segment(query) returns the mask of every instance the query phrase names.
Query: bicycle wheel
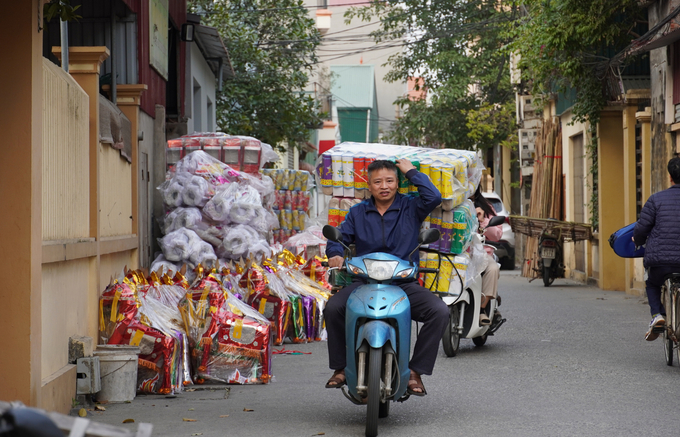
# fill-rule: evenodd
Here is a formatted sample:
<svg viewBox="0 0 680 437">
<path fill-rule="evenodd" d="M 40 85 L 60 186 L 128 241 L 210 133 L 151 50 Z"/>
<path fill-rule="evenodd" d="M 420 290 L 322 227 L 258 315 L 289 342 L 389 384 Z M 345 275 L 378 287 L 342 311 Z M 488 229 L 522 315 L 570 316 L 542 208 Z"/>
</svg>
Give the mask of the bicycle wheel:
<svg viewBox="0 0 680 437">
<path fill-rule="evenodd" d="M 671 287 L 672 302 L 672 306 L 667 310 L 667 316 L 669 313 L 671 318 L 669 326 L 672 331 L 670 332 L 673 334 L 676 341 L 680 338 L 680 283 L 674 282 Z M 680 350 L 676 342 L 675 347 L 679 365 L 680 363 Z"/>
<path fill-rule="evenodd" d="M 669 335 L 668 329 L 664 329 L 663 336 L 663 341 L 666 363 L 669 367 L 673 365 L 673 349 L 674 343 L 672 339 Z"/>
</svg>

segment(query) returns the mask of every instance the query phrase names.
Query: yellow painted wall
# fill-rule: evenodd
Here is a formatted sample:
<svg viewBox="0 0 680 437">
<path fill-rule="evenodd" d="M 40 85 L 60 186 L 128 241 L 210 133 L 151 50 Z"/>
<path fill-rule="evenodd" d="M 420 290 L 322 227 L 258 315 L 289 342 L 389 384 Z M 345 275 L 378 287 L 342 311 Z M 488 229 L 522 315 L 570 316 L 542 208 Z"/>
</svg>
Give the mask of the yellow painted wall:
<svg viewBox="0 0 680 437">
<path fill-rule="evenodd" d="M 99 297 L 109 283 L 111 278 L 115 279 L 120 277 L 123 271 L 123 267 L 127 266 L 129 269 L 137 269 L 136 249 L 131 251 L 118 252 L 106 255 L 102 255 L 100 261 L 100 267 L 99 276 L 101 289 L 97 292 Z"/>
<path fill-rule="evenodd" d="M 89 146 L 88 142 L 89 126 L 89 98 L 73 78 L 47 59 L 43 59 L 43 76 L 44 90 L 43 115 L 45 122 L 51 128 L 43 130 L 42 191 L 42 223 L 43 241 L 85 238 L 89 236 Z"/>
<path fill-rule="evenodd" d="M 599 234 L 604 239 L 625 225 L 624 211 L 622 198 L 624 182 L 623 159 L 623 143 L 622 114 L 621 110 L 610 110 L 602 112 L 598 130 L 598 169 L 599 205 Z M 599 244 L 600 274 L 599 287 L 608 290 L 615 290 L 622 291 L 626 290 L 625 279 L 625 261 L 614 253 L 608 245 Z"/>
<path fill-rule="evenodd" d="M 562 136 L 562 167 L 564 178 L 564 191 L 565 221 L 576 221 L 575 214 L 575 196 L 574 189 L 575 185 L 583 190 L 582 197 L 585 201 L 589 202 L 592 183 L 592 177 L 589 172 L 590 161 L 587 157 L 588 124 L 584 123 L 574 122 L 571 111 L 567 111 L 561 116 Z M 564 242 L 564 261 L 566 269 L 565 276 L 584 282 L 592 275 L 592 271 L 581 272 L 576 270 L 574 242 Z M 585 176 L 578 184 L 574 184 L 575 173 L 574 164 L 575 159 L 581 159 Z M 583 155 L 575 157 L 573 148 L 574 138 L 583 135 Z M 592 252 L 589 247 L 592 243 L 586 242 L 586 253 L 585 266 L 592 265 Z M 587 221 L 590 220 L 589 208 L 586 202 L 584 213 Z"/>
<path fill-rule="evenodd" d="M 3 13 L 0 19 L 0 39 L 4 42 L 2 50 L 3 64 L 0 70 L 0 131 L 3 137 L 2 156 L 0 163 L 0 182 L 3 212 L 0 216 L 0 238 L 4 250 L 0 250 L 0 261 L 8 283 L 0 289 L 0 331 L 0 400 L 19 400 L 27 405 L 40 406 L 41 392 L 41 292 L 40 266 L 42 253 L 41 212 L 42 168 L 41 164 L 43 123 L 42 118 L 42 34 L 38 30 L 41 2 L 30 1 L 2 2 Z"/>
<path fill-rule="evenodd" d="M 131 165 L 120 156 L 120 152 L 105 144 L 99 144 L 99 176 L 100 198 L 100 229 L 102 237 L 118 236 L 136 234 L 132 229 L 132 211 L 131 188 L 132 184 L 131 173 Z"/>
<path fill-rule="evenodd" d="M 42 379 L 58 371 L 68 363 L 68 351 L 69 337 L 76 335 L 91 337 L 93 333 L 88 330 L 88 313 L 93 310 L 91 301 L 88 297 L 89 289 L 90 262 L 88 258 L 64 262 L 45 264 L 42 269 L 42 317 L 43 323 L 42 336 L 43 340 L 41 369 Z"/>
</svg>

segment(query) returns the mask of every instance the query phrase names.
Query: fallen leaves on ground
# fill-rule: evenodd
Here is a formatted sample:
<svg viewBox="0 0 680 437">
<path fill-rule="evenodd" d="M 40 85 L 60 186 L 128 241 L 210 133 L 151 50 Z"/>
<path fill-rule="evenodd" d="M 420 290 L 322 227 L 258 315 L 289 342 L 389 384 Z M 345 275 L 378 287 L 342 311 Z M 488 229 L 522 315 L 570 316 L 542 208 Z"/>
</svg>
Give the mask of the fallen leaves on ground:
<svg viewBox="0 0 680 437">
<path fill-rule="evenodd" d="M 106 408 L 102 406 L 96 405 L 95 408 L 96 411 L 106 411 Z"/>
<path fill-rule="evenodd" d="M 247 412 L 253 412 L 254 410 L 255 409 L 244 408 L 244 410 L 242 411 Z"/>
<path fill-rule="evenodd" d="M 223 418 L 229 417 L 228 413 L 227 415 L 221 415 L 218 417 Z"/>
<path fill-rule="evenodd" d="M 199 436 L 203 435 L 203 433 L 193 433 L 192 436 Z"/>
<path fill-rule="evenodd" d="M 81 408 L 78 413 L 79 416 L 81 417 L 85 417 L 87 416 L 87 412 L 85 408 Z"/>
<path fill-rule="evenodd" d="M 123 420 L 122 424 L 123 423 L 134 423 L 135 421 L 134 419 L 130 418 Z"/>
<path fill-rule="evenodd" d="M 186 422 L 195 422 L 197 421 L 196 419 L 186 418 L 181 419 Z"/>
</svg>

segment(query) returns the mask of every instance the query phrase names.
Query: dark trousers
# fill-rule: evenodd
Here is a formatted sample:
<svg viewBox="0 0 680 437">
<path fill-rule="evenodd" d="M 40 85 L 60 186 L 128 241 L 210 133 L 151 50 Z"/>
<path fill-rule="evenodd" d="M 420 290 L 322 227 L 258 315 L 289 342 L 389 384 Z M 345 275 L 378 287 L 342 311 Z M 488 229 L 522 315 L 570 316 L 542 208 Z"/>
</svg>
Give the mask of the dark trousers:
<svg viewBox="0 0 680 437">
<path fill-rule="evenodd" d="M 422 287 L 416 281 L 399 285 L 406 293 L 410 302 L 412 319 L 423 324 L 416 341 L 414 353 L 408 367 L 419 374 L 431 375 L 438 352 L 439 344 L 449 318 L 449 310 L 446 304 L 438 297 L 426 288 Z M 347 300 L 352 292 L 364 282 L 353 282 L 352 284 L 344 288 L 330 298 L 325 306 L 324 314 L 328 338 L 329 367 L 334 370 L 340 370 L 346 368 L 345 315 Z"/>
<path fill-rule="evenodd" d="M 658 266 L 654 267 L 649 267 L 647 274 L 647 280 L 645 283 L 647 286 L 647 300 L 649 303 L 649 309 L 654 317 L 655 314 L 661 314 L 666 315 L 666 311 L 663 306 L 663 302 L 661 302 L 661 286 L 663 285 L 663 281 L 666 276 L 672 273 L 680 273 L 680 266 Z"/>
</svg>

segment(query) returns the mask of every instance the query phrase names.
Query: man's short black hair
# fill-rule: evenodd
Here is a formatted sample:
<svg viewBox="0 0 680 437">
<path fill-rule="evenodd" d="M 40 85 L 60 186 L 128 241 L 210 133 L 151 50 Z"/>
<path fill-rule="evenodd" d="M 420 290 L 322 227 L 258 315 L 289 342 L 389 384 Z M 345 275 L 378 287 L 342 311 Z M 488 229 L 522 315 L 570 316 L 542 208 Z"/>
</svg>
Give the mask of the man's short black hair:
<svg viewBox="0 0 680 437">
<path fill-rule="evenodd" d="M 673 157 L 668 163 L 667 169 L 674 183 L 676 184 L 680 183 L 680 157 Z"/>
<path fill-rule="evenodd" d="M 396 176 L 398 169 L 396 164 L 390 161 L 384 160 L 376 160 L 371 163 L 367 168 L 367 172 L 369 180 L 372 172 L 378 170 L 386 169 L 394 171 Z"/>
</svg>

